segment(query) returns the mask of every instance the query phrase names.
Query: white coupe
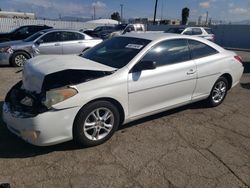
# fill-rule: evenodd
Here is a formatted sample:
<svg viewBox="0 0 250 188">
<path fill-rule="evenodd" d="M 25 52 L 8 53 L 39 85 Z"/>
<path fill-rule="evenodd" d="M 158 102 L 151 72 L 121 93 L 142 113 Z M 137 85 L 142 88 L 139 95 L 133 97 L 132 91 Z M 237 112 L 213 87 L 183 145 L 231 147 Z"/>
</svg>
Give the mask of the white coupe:
<svg viewBox="0 0 250 188">
<path fill-rule="evenodd" d="M 243 67 L 240 57 L 233 52 L 228 51 L 209 41 L 201 38 L 174 34 L 158 33 L 131 33 L 107 40 L 77 56 L 68 55 L 64 56 L 40 56 L 29 60 L 24 67 L 22 80 L 14 86 L 7 94 L 3 107 L 3 118 L 9 130 L 31 144 L 42 146 L 51 145 L 71 140 L 83 146 L 95 146 L 108 140 L 121 125 L 137 119 L 200 100 L 206 100 L 207 104 L 213 107 L 222 103 L 226 96 L 228 90 L 235 86 L 239 81 L 243 72 Z"/>
</svg>

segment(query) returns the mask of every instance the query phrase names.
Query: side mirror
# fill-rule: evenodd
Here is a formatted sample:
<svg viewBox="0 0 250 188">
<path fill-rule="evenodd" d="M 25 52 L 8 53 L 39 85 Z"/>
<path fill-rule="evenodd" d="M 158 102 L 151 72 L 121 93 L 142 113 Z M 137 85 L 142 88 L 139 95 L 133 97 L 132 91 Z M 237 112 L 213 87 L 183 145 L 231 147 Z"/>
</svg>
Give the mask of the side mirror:
<svg viewBox="0 0 250 188">
<path fill-rule="evenodd" d="M 132 72 L 139 72 L 145 70 L 151 70 L 156 69 L 156 62 L 152 61 L 141 61 L 135 65 L 132 70 Z"/>
<path fill-rule="evenodd" d="M 39 45 L 44 42 L 42 39 L 40 39 L 35 42 L 38 46 Z"/>
</svg>

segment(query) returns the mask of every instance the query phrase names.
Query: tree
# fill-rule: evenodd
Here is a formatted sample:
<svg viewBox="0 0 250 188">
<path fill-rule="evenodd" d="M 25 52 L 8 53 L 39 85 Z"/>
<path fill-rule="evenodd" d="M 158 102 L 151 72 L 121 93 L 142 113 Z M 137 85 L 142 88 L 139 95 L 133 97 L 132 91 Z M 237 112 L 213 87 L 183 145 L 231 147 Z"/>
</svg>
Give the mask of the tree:
<svg viewBox="0 0 250 188">
<path fill-rule="evenodd" d="M 120 19 L 120 16 L 118 12 L 114 12 L 111 16 L 111 19 L 115 20 L 120 21 L 121 17 Z"/>
<path fill-rule="evenodd" d="M 189 10 L 190 12 L 189 8 L 186 7 L 182 9 L 182 25 L 186 25 L 188 20 L 189 14 Z"/>
</svg>

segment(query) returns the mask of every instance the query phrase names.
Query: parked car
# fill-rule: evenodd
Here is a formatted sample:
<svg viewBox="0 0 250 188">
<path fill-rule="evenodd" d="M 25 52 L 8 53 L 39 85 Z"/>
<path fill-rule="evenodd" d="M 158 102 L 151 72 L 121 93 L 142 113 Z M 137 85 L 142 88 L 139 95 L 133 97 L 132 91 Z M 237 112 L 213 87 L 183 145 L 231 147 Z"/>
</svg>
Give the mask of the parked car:
<svg viewBox="0 0 250 188">
<path fill-rule="evenodd" d="M 146 28 L 144 24 L 129 24 L 123 29 L 125 30 L 121 30 L 110 33 L 109 38 L 111 38 L 115 36 L 123 35 L 130 32 L 145 32 L 146 30 Z"/>
<path fill-rule="evenodd" d="M 27 26 L 22 26 L 8 33 L 0 33 L 0 42 L 3 42 L 15 40 L 21 40 L 26 38 L 32 35 L 37 32 L 45 29 L 49 29 L 52 28 L 52 27 L 44 25 L 25 25 Z"/>
<path fill-rule="evenodd" d="M 238 84 L 243 72 L 243 67 L 240 57 L 233 52 L 228 51 L 209 41 L 198 37 L 162 33 L 157 34 L 151 33 L 131 33 L 107 40 L 88 50 L 79 56 L 40 56 L 32 59 L 24 65 L 22 81 L 18 82 L 7 94 L 3 107 L 3 119 L 9 130 L 26 141 L 35 145 L 43 146 L 55 144 L 74 139 L 76 143 L 86 146 L 94 146 L 102 143 L 110 138 L 120 125 L 133 121 L 137 119 L 180 106 L 202 100 L 206 100 L 207 104 L 213 107 L 220 105 L 226 97 L 228 90 Z"/>
<path fill-rule="evenodd" d="M 111 33 L 115 31 L 115 27 L 113 26 L 99 26 L 97 27 L 93 30 L 88 30 L 84 31 L 84 33 L 90 35 L 88 36 L 96 37 L 104 39 Z"/>
<path fill-rule="evenodd" d="M 79 54 L 84 51 L 84 50 L 94 46 L 103 41 L 100 39 L 94 39 L 86 34 L 73 30 L 67 30 L 50 29 L 46 30 L 40 31 L 29 37 L 27 39 L 2 43 L 0 45 L 0 64 L 10 64 L 13 66 L 23 66 L 26 61 L 30 58 L 38 55 L 55 54 Z"/>
<path fill-rule="evenodd" d="M 213 33 L 211 28 L 203 27 L 172 27 L 170 28 L 166 31 L 164 32 L 168 33 L 172 33 L 188 35 L 192 35 L 201 37 L 211 41 L 214 41 L 215 39 L 215 35 Z"/>
</svg>

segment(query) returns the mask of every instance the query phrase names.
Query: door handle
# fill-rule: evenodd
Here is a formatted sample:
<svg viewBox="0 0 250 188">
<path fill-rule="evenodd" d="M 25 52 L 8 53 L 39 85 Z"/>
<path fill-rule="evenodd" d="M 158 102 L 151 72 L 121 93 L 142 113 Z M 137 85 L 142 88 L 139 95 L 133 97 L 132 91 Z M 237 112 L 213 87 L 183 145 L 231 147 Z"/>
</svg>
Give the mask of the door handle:
<svg viewBox="0 0 250 188">
<path fill-rule="evenodd" d="M 81 44 L 84 42 L 80 41 L 77 43 Z"/>
<path fill-rule="evenodd" d="M 60 46 L 60 43 L 55 43 L 54 46 Z"/>
<path fill-rule="evenodd" d="M 190 69 L 187 73 L 187 75 L 190 75 L 195 73 L 197 71 L 194 69 Z"/>
</svg>

